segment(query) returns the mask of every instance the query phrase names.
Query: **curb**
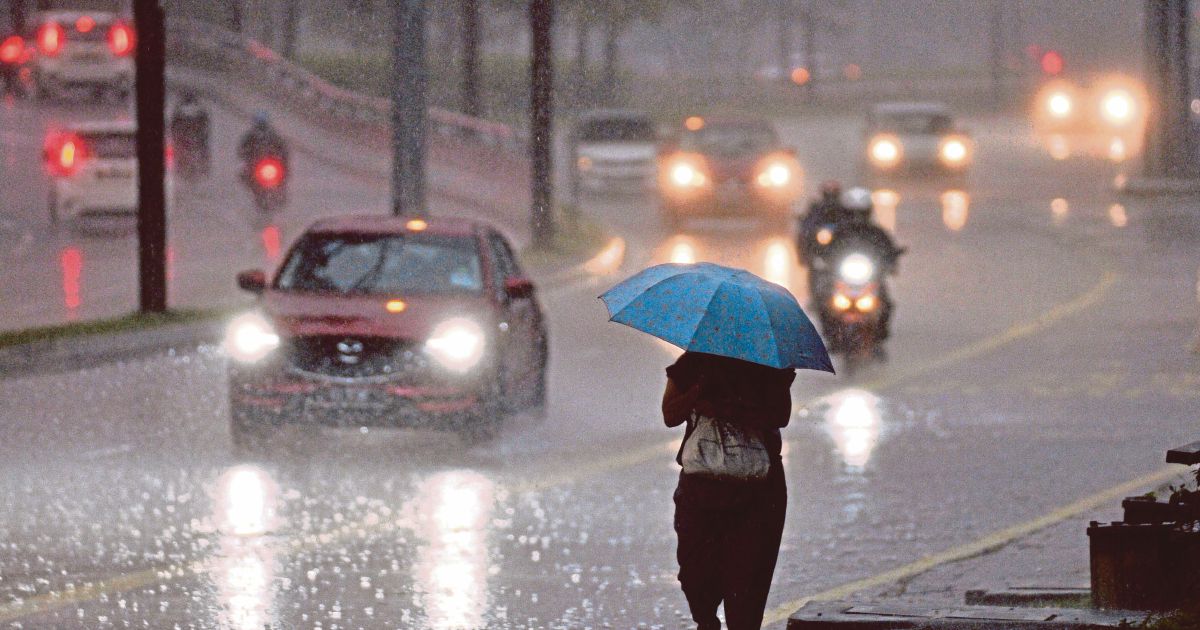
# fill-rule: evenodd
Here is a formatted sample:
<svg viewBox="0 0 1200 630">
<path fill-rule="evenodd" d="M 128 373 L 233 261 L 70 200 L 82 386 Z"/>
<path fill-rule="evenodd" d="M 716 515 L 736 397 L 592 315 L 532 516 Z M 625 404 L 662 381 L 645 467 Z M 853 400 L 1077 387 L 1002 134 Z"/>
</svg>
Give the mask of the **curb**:
<svg viewBox="0 0 1200 630">
<path fill-rule="evenodd" d="M 1110 610 L 1059 608 L 1029 608 L 990 606 L 955 606 L 939 608 L 897 604 L 891 605 L 857 604 L 848 602 L 814 602 L 806 605 L 788 618 L 787 630 L 827 630 L 837 628 L 853 628 L 857 630 L 897 630 L 904 629 L 947 630 L 995 628 L 1031 630 L 1050 629 L 1075 630 L 1136 627 L 1150 616 L 1149 612 Z"/>
<path fill-rule="evenodd" d="M 224 317 L 209 320 L 167 325 L 109 333 L 86 334 L 0 348 L 0 380 L 47 373 L 60 373 L 143 357 L 170 350 L 189 350 L 203 344 L 216 343 L 221 337 L 225 324 Z"/>
</svg>

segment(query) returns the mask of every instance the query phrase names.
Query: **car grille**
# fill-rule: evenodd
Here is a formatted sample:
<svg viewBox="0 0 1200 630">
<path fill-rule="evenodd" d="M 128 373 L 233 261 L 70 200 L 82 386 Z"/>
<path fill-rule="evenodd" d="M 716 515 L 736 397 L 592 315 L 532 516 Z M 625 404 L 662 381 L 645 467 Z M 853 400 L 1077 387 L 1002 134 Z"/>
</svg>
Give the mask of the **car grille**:
<svg viewBox="0 0 1200 630">
<path fill-rule="evenodd" d="M 331 335 L 294 338 L 289 345 L 288 358 L 290 365 L 298 371 L 338 379 L 393 380 L 406 380 L 425 371 L 427 363 L 416 342 L 391 338 Z"/>
</svg>

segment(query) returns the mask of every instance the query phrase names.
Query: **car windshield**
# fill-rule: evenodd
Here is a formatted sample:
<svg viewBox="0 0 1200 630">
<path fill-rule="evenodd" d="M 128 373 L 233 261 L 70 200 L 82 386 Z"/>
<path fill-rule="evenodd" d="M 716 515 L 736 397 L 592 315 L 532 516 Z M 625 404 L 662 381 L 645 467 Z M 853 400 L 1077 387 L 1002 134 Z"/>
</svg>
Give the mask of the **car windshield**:
<svg viewBox="0 0 1200 630">
<path fill-rule="evenodd" d="M 351 294 L 472 293 L 482 291 L 483 283 L 479 251 L 474 238 L 427 235 L 392 235 L 318 234 L 304 236 L 290 253 L 277 280 L 276 289 Z"/>
<path fill-rule="evenodd" d="M 947 114 L 911 113 L 884 114 L 880 118 L 880 129 L 893 132 L 915 134 L 936 134 L 948 132 L 953 129 L 953 122 L 951 117 Z"/>
<path fill-rule="evenodd" d="M 581 141 L 588 142 L 653 142 L 655 138 L 655 129 L 653 124 L 649 119 L 626 117 L 594 119 L 583 123 L 579 136 Z"/>
<path fill-rule="evenodd" d="M 684 150 L 730 157 L 756 154 L 774 148 L 778 145 L 778 139 L 774 131 L 769 127 L 757 125 L 709 125 L 699 130 L 685 133 L 681 139 L 680 148 Z"/>
<path fill-rule="evenodd" d="M 81 135 L 83 140 L 95 157 L 105 159 L 136 159 L 136 145 L 135 136 L 131 133 L 90 133 Z"/>
</svg>

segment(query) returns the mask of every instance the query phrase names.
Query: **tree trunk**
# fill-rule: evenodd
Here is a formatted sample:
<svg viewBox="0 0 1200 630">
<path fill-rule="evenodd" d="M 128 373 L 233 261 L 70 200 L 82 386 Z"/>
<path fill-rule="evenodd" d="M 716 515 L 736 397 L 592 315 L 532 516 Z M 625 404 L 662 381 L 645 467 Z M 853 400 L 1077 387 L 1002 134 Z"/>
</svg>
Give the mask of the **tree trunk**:
<svg viewBox="0 0 1200 630">
<path fill-rule="evenodd" d="M 392 185 L 392 213 L 398 216 L 418 216 L 426 213 L 425 182 L 427 96 L 427 60 L 425 39 L 426 11 L 425 0 L 397 0 L 393 6 L 393 55 L 391 95 L 392 99 L 392 138 L 393 142 Z"/>
<path fill-rule="evenodd" d="M 462 0 L 461 10 L 462 48 L 462 105 L 464 113 L 471 116 L 478 117 L 483 115 L 480 91 L 480 63 L 479 54 L 481 34 L 480 29 L 478 0 Z"/>
<path fill-rule="evenodd" d="M 610 18 L 606 21 L 605 28 L 603 71 L 604 102 L 612 104 L 616 99 L 616 93 L 618 81 L 617 75 L 619 59 L 618 41 L 620 36 L 620 26 L 615 19 Z"/>
<path fill-rule="evenodd" d="M 811 97 L 816 92 L 821 69 L 817 59 L 816 33 L 817 29 L 815 7 L 813 2 L 806 2 L 806 10 L 802 13 L 803 25 L 803 40 L 805 64 L 809 71 L 809 80 L 804 86 L 805 94 Z"/>
<path fill-rule="evenodd" d="M 531 228 L 534 244 L 544 247 L 550 246 L 555 230 L 553 208 L 553 163 L 552 159 L 553 141 L 553 32 L 554 0 L 529 0 L 528 15 L 531 34 L 530 115 L 531 203 Z"/>
<path fill-rule="evenodd" d="M 137 219 L 139 288 L 139 310 L 143 313 L 163 313 L 167 307 L 166 240 L 165 135 L 164 114 L 166 93 L 165 84 L 165 25 L 162 10 L 157 0 L 134 0 L 133 12 L 139 31 L 136 41 L 135 68 L 135 99 L 137 127 L 138 185 L 138 215 Z"/>
<path fill-rule="evenodd" d="M 244 31 L 244 12 L 242 0 L 227 0 L 227 5 L 229 8 L 229 21 L 230 27 L 235 33 L 242 34 Z"/>
<path fill-rule="evenodd" d="M 574 72 L 572 84 L 574 96 L 577 102 L 581 103 L 585 101 L 584 94 L 587 88 L 587 83 L 589 59 L 589 42 L 590 30 L 584 6 L 579 6 L 575 21 L 575 41 Z"/>
<path fill-rule="evenodd" d="M 281 48 L 281 53 L 285 58 L 294 60 L 296 55 L 299 23 L 299 0 L 284 0 L 283 28 Z"/>
</svg>

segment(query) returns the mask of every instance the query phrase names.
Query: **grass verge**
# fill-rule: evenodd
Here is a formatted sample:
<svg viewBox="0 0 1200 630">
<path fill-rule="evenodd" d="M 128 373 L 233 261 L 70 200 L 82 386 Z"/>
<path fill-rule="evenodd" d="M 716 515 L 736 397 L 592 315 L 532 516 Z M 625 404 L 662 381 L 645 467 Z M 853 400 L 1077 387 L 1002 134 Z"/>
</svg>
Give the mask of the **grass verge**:
<svg viewBox="0 0 1200 630">
<path fill-rule="evenodd" d="M 232 311 L 226 307 L 219 309 L 189 309 L 173 310 L 160 314 L 147 314 L 137 313 L 116 317 L 9 331 L 0 333 L 0 348 L 46 341 L 75 338 L 93 335 L 108 334 L 152 329 L 170 325 L 213 321 L 229 315 Z"/>
<path fill-rule="evenodd" d="M 556 218 L 557 232 L 547 245 L 530 244 L 520 252 L 520 259 L 523 265 L 532 269 L 550 269 L 583 262 L 600 250 L 611 239 L 611 234 L 605 226 L 573 206 L 559 207 Z"/>
</svg>

